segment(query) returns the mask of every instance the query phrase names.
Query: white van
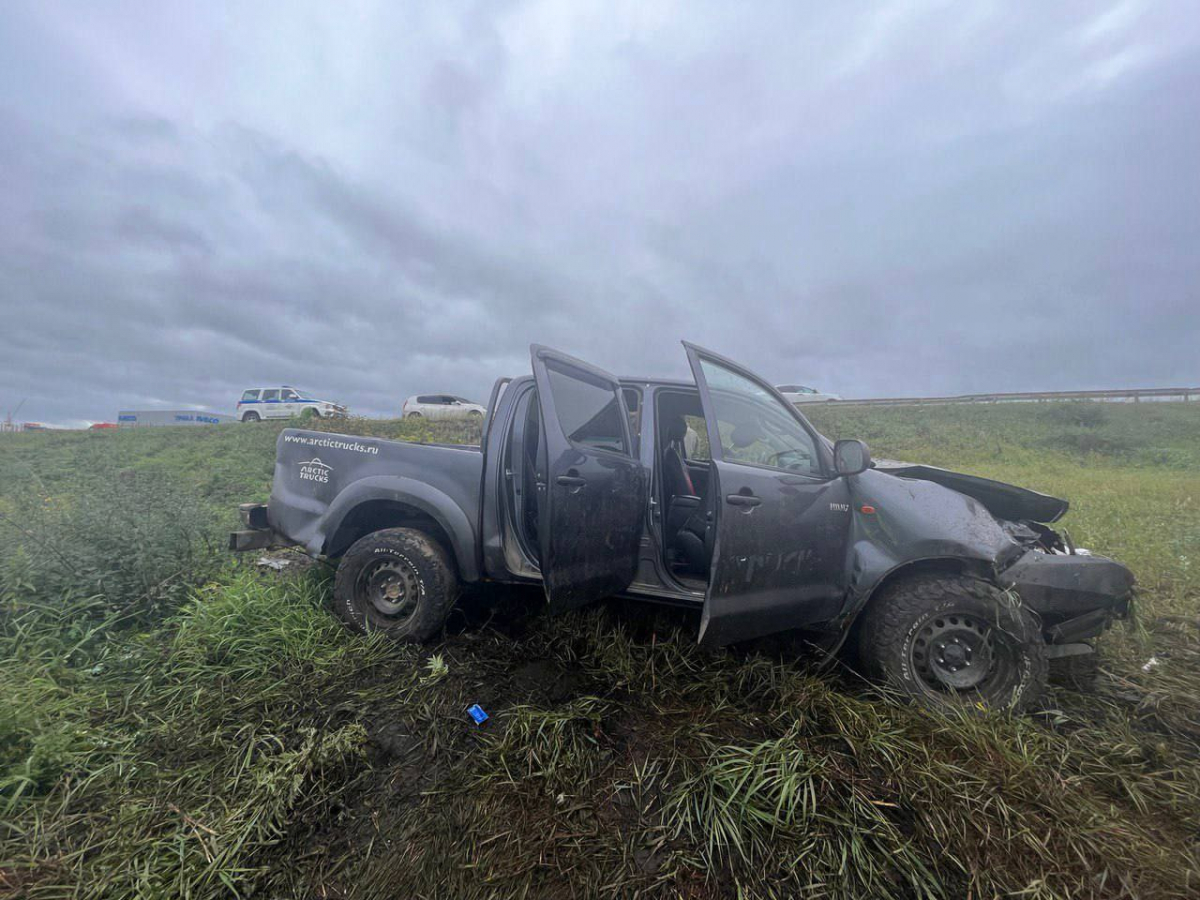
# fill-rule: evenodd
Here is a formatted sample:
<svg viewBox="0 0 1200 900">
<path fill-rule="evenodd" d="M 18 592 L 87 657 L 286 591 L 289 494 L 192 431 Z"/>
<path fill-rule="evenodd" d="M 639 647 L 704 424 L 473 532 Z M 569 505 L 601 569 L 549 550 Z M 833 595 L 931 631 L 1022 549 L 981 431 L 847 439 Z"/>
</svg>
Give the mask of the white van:
<svg viewBox="0 0 1200 900">
<path fill-rule="evenodd" d="M 275 419 L 301 416 L 334 417 L 346 417 L 347 407 L 330 402 L 313 398 L 303 391 L 293 387 L 285 385 L 276 387 L 247 389 L 236 406 L 236 417 L 243 422 L 253 422 L 265 419 Z"/>
</svg>

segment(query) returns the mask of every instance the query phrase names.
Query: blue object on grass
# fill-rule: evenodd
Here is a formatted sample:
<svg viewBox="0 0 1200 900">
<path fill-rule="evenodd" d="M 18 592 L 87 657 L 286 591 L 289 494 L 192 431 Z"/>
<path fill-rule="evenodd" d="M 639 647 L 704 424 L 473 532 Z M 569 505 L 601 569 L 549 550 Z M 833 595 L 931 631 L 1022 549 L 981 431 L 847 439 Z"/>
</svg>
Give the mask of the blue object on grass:
<svg viewBox="0 0 1200 900">
<path fill-rule="evenodd" d="M 488 714 L 477 704 L 474 704 L 466 710 L 476 723 L 481 725 L 489 718 Z"/>
</svg>

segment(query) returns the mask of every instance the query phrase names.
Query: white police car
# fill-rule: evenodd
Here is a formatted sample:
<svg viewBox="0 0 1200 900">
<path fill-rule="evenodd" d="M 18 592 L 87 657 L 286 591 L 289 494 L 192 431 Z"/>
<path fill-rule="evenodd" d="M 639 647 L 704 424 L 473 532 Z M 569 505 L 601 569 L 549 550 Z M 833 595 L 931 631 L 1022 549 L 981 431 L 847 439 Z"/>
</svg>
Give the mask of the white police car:
<svg viewBox="0 0 1200 900">
<path fill-rule="evenodd" d="M 275 387 L 247 389 L 236 406 L 236 417 L 243 422 L 252 422 L 268 419 L 298 417 L 343 417 L 348 414 L 345 406 L 314 398 L 302 390 L 286 385 Z"/>
</svg>

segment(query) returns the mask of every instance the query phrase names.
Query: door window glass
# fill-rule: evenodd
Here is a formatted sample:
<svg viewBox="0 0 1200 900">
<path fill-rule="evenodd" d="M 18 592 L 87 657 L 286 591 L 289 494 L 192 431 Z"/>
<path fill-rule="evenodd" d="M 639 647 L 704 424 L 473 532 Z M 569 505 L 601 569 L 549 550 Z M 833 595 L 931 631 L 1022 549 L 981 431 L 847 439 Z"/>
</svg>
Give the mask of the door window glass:
<svg viewBox="0 0 1200 900">
<path fill-rule="evenodd" d="M 277 401 L 280 393 L 278 389 L 270 389 L 268 390 L 264 390 L 262 396 L 263 401 Z"/>
<path fill-rule="evenodd" d="M 715 414 L 722 458 L 727 461 L 816 475 L 821 474 L 821 466 L 813 437 L 787 409 L 762 385 L 718 363 L 702 358 L 700 363 Z"/>
<path fill-rule="evenodd" d="M 294 391 L 286 388 L 282 393 L 282 399 L 285 401 L 293 401 L 299 399 L 299 395 Z"/>
<path fill-rule="evenodd" d="M 605 450 L 630 455 L 626 435 L 625 406 L 619 391 L 607 381 L 576 369 L 566 367 L 547 359 L 546 368 L 556 414 L 567 438 L 573 443 L 593 449 Z"/>
<path fill-rule="evenodd" d="M 241 398 L 242 402 L 249 402 L 257 400 L 259 395 L 259 390 L 255 389 L 245 391 Z"/>
</svg>

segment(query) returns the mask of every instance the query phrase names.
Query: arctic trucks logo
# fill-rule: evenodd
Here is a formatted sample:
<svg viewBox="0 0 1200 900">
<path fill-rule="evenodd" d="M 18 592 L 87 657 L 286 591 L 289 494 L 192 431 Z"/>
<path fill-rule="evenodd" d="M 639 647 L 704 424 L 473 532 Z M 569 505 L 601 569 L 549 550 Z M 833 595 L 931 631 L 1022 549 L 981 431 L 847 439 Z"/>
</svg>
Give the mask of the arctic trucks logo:
<svg viewBox="0 0 1200 900">
<path fill-rule="evenodd" d="M 299 476 L 302 480 L 306 480 L 321 483 L 328 483 L 331 467 L 323 462 L 315 456 L 312 460 L 299 462 L 298 464 L 300 468 Z"/>
</svg>

